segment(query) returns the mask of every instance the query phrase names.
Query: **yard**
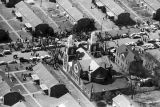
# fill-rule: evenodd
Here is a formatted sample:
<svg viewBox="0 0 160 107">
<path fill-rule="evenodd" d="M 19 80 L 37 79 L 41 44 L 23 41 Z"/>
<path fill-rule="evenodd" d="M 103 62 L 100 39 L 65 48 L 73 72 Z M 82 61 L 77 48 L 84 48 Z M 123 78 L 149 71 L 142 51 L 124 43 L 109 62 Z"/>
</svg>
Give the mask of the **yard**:
<svg viewBox="0 0 160 107">
<path fill-rule="evenodd" d="M 6 31 L 11 32 L 13 30 L 3 21 L 1 22 L 0 23 L 0 29 L 2 29 Z"/>
<path fill-rule="evenodd" d="M 9 20 L 8 23 L 17 31 L 18 30 L 22 30 L 20 29 L 24 27 L 22 23 L 20 21 L 16 20 Z"/>
<path fill-rule="evenodd" d="M 20 85 L 14 85 L 16 86 L 12 87 L 12 91 L 19 92 L 22 94 L 27 94 L 27 93 L 24 88 Z"/>
<path fill-rule="evenodd" d="M 28 84 L 24 84 L 27 89 L 32 93 L 40 91 L 41 88 L 37 85 L 36 85 L 33 83 L 26 83 Z"/>
<path fill-rule="evenodd" d="M 23 31 L 19 31 L 17 32 L 21 37 L 21 38 L 25 40 L 26 38 L 30 40 L 32 39 L 32 35 L 29 33 L 22 30 Z"/>
<path fill-rule="evenodd" d="M 18 38 L 18 37 L 14 32 L 10 32 L 9 35 L 10 39 L 11 37 L 12 42 L 16 42 Z"/>
<path fill-rule="evenodd" d="M 12 10 L 15 10 L 12 8 L 6 8 L 4 5 L 0 4 L 0 14 L 7 20 L 14 18 L 14 15 L 12 14 Z"/>
</svg>

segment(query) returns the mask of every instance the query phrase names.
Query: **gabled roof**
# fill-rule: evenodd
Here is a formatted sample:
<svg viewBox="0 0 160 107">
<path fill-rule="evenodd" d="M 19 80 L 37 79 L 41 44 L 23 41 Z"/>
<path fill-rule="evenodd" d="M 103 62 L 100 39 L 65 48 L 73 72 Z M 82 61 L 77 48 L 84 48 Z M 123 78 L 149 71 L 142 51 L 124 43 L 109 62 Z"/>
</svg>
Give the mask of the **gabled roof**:
<svg viewBox="0 0 160 107">
<path fill-rule="evenodd" d="M 77 51 L 85 53 L 84 54 L 84 57 L 83 55 L 82 60 L 91 59 L 92 59 L 90 55 L 82 48 L 78 48 L 80 49 L 77 49 Z"/>
<path fill-rule="evenodd" d="M 105 68 L 105 66 L 109 67 L 110 66 L 109 61 L 106 56 L 105 56 L 98 58 L 94 58 L 82 48 L 78 48 L 80 49 L 77 49 L 77 51 L 85 53 L 84 54 L 84 55 L 81 60 L 79 60 L 81 66 L 83 71 L 89 71 L 89 65 L 90 67 L 90 71 L 91 69 L 93 73 L 97 68 L 101 66 L 101 67 Z"/>
<path fill-rule="evenodd" d="M 83 18 L 83 14 L 75 7 L 72 5 L 72 2 L 71 4 L 69 0 L 59 0 L 57 1 L 68 13 L 67 14 L 71 15 L 75 20 L 76 21 L 77 21 L 82 18 Z"/>
<path fill-rule="evenodd" d="M 134 52 L 133 51 L 130 46 L 127 46 L 123 44 L 124 45 L 122 45 L 115 50 L 120 54 L 124 56 L 124 60 L 128 60 L 126 61 L 131 62 L 135 60 L 135 55 L 138 59 L 139 57 L 139 55 Z"/>
<path fill-rule="evenodd" d="M 36 73 L 40 79 L 43 84 L 44 84 L 49 88 L 50 88 L 55 85 L 59 83 L 52 75 L 42 63 L 41 62 L 39 63 L 33 67 L 33 69 Z"/>
<path fill-rule="evenodd" d="M 23 103 L 25 102 L 18 102 L 11 107 L 28 107 Z"/>
<path fill-rule="evenodd" d="M 59 98 L 59 104 L 56 105 L 64 105 L 64 107 L 81 107 L 77 101 L 68 93 L 63 96 Z M 60 106 L 55 106 L 58 107 L 62 107 Z"/>
<path fill-rule="evenodd" d="M 118 105 L 118 107 L 140 107 L 138 104 L 133 101 L 128 97 L 124 95 L 120 95 L 122 94 L 119 95 L 114 98 L 113 97 L 113 102 L 117 104 L 115 105 Z"/>
<path fill-rule="evenodd" d="M 100 0 L 103 4 L 111 10 L 114 14 L 118 16 L 120 14 L 126 11 L 118 5 L 118 4 L 113 1 L 115 0 Z"/>
<path fill-rule="evenodd" d="M 160 2 L 159 2 L 156 0 L 144 0 L 145 2 L 146 4 L 147 2 L 147 6 L 148 5 L 156 11 L 156 10 L 160 8 Z"/>
<path fill-rule="evenodd" d="M 29 24 L 30 22 L 32 26 L 35 27 L 38 25 L 43 23 L 41 19 L 35 15 L 31 9 L 26 5 L 26 2 L 25 4 L 22 0 L 21 2 L 17 3 L 15 6 L 22 15 L 23 13 L 23 15 L 29 22 Z"/>
</svg>

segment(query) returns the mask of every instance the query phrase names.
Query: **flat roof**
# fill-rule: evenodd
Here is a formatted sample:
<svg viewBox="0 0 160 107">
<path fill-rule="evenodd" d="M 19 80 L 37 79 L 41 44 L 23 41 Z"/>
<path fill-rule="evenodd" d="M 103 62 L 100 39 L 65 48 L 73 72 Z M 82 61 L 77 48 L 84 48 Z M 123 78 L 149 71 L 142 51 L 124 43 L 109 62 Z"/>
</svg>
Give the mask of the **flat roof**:
<svg viewBox="0 0 160 107">
<path fill-rule="evenodd" d="M 116 3 L 112 0 L 100 0 L 103 4 L 109 8 L 114 14 L 118 16 L 120 14 L 126 11 L 122 8 Z"/>
<path fill-rule="evenodd" d="M 23 14 L 24 17 L 31 23 L 33 27 L 37 27 L 36 26 L 43 23 L 41 19 L 33 13 L 33 12 L 26 4 L 26 2 L 25 4 L 22 0 L 21 2 L 17 3 L 15 6 L 21 14 Z"/>
</svg>

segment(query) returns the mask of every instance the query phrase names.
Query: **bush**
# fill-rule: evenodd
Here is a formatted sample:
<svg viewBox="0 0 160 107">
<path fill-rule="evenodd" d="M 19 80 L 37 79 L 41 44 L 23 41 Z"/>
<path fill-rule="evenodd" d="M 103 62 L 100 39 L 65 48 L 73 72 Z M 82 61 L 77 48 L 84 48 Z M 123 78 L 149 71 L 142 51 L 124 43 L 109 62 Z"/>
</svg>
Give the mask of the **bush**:
<svg viewBox="0 0 160 107">
<path fill-rule="evenodd" d="M 11 38 L 9 37 L 9 33 L 1 29 L 0 30 L 0 36 L 1 40 L 0 38 L 0 43 L 2 43 L 11 42 Z"/>
<path fill-rule="evenodd" d="M 96 29 L 95 26 L 95 21 L 92 19 L 87 18 L 83 18 L 79 20 L 78 20 L 77 24 L 74 25 L 72 30 L 73 30 L 74 33 L 87 32 L 92 31 Z"/>
</svg>

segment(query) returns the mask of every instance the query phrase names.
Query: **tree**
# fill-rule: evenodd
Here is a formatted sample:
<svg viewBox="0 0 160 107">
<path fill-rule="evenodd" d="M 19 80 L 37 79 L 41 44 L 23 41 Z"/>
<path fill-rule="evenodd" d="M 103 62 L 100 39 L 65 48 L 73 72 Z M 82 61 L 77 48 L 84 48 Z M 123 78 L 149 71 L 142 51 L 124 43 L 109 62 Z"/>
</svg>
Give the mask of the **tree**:
<svg viewBox="0 0 160 107">
<path fill-rule="evenodd" d="M 143 78 L 147 77 L 147 73 L 149 73 L 143 66 L 143 60 L 139 59 L 141 60 L 135 60 L 130 63 L 129 68 L 129 74 L 132 75 L 137 76 Z"/>
<path fill-rule="evenodd" d="M 9 36 L 9 32 L 3 31 L 5 30 L 0 29 L 0 35 L 1 39 L 0 37 L 0 43 L 10 42 L 11 40 Z"/>
<path fill-rule="evenodd" d="M 122 14 L 118 15 L 118 18 L 115 22 L 116 24 L 120 26 L 124 26 L 135 25 L 136 23 L 132 18 L 131 20 L 130 13 L 121 13 Z"/>
<path fill-rule="evenodd" d="M 37 36 L 44 37 L 52 36 L 52 38 L 55 34 L 53 28 L 51 27 L 47 24 L 40 24 L 36 26 L 35 29 L 34 33 L 33 33 L 35 37 L 39 37 Z"/>
<path fill-rule="evenodd" d="M 21 1 L 25 1 L 23 0 L 10 0 L 6 3 L 6 7 L 10 7 L 9 8 L 15 7 L 15 5 Z"/>
<path fill-rule="evenodd" d="M 107 102 L 111 102 L 113 97 L 113 96 L 112 92 L 108 91 L 107 90 L 103 96 L 103 99 Z"/>
<path fill-rule="evenodd" d="M 159 21 L 160 21 L 160 8 L 158 9 L 157 10 L 155 14 L 153 14 L 153 19 Z"/>
<path fill-rule="evenodd" d="M 95 26 L 95 21 L 93 19 L 87 18 L 83 18 L 79 20 L 78 19 L 77 25 L 76 23 L 73 27 L 73 32 L 76 33 L 85 32 L 92 31 L 96 29 Z"/>
</svg>

